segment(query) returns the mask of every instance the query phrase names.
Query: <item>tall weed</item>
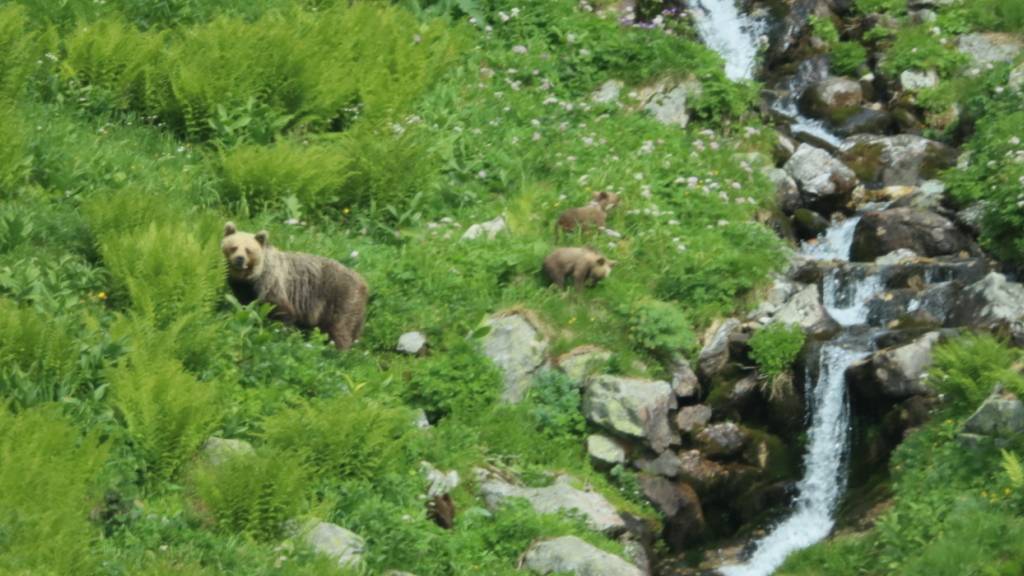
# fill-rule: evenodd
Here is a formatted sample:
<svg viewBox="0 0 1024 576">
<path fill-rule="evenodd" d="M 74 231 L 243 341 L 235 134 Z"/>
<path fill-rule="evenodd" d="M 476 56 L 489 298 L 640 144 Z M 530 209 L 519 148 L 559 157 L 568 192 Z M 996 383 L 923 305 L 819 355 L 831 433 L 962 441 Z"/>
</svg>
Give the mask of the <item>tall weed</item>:
<svg viewBox="0 0 1024 576">
<path fill-rule="evenodd" d="M 0 395 L 18 407 L 30 406 L 52 401 L 58 401 L 75 393 L 79 384 L 77 369 L 77 344 L 71 336 L 73 319 L 64 317 L 53 318 L 29 308 L 20 307 L 7 299 L 0 299 Z"/>
</svg>

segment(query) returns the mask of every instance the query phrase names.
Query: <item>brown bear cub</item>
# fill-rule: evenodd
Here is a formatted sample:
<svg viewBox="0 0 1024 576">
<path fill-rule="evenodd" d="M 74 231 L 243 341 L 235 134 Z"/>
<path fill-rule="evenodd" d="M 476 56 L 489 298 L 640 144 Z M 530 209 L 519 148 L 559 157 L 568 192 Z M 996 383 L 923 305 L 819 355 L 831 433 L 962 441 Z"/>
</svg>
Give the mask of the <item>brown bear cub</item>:
<svg viewBox="0 0 1024 576">
<path fill-rule="evenodd" d="M 570 247 L 561 247 L 551 252 L 544 261 L 543 269 L 548 279 L 560 288 L 564 288 L 567 277 L 571 277 L 577 291 L 581 291 L 585 285 L 595 285 L 599 281 L 609 276 L 615 261 L 608 259 L 598 252 L 590 248 Z"/>
<path fill-rule="evenodd" d="M 330 336 L 337 348 L 343 350 L 349 348 L 360 335 L 363 326 L 368 296 L 368 285 L 358 273 L 331 259 L 305 253 L 280 251 L 269 245 L 268 231 L 261 231 L 254 234 L 238 231 L 233 223 L 229 222 L 225 224 L 221 248 L 228 264 L 230 286 L 237 299 L 245 305 L 256 299 L 273 305 L 272 318 L 306 329 L 317 328 Z"/>
<path fill-rule="evenodd" d="M 559 216 L 557 224 L 560 229 L 571 232 L 579 228 L 584 230 L 599 229 L 604 227 L 606 221 L 607 213 L 618 204 L 620 195 L 602 190 L 593 194 L 591 202 L 585 206 L 567 209 Z"/>
</svg>

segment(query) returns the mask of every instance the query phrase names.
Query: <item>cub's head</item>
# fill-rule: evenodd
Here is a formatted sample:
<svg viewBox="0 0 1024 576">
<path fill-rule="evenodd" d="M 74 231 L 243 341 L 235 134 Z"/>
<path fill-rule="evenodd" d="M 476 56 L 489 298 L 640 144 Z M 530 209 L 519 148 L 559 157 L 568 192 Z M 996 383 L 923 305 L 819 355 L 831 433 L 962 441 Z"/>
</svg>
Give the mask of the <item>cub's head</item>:
<svg viewBox="0 0 1024 576">
<path fill-rule="evenodd" d="M 601 254 L 592 251 L 589 256 L 591 260 L 592 264 L 591 264 L 589 276 L 597 281 L 606 278 L 611 274 L 612 268 L 617 262 L 607 258 Z"/>
<path fill-rule="evenodd" d="M 602 191 L 596 192 L 592 195 L 592 202 L 598 204 L 603 211 L 607 212 L 614 208 L 618 204 L 620 199 L 618 194 L 606 191 Z"/>
<path fill-rule="evenodd" d="M 269 244 L 267 231 L 260 231 L 254 234 L 238 231 L 236 227 L 232 222 L 227 222 L 224 228 L 224 234 L 221 244 L 221 248 L 229 267 L 230 274 L 236 278 L 245 278 L 257 276 L 262 272 L 264 260 L 265 251 Z"/>
</svg>

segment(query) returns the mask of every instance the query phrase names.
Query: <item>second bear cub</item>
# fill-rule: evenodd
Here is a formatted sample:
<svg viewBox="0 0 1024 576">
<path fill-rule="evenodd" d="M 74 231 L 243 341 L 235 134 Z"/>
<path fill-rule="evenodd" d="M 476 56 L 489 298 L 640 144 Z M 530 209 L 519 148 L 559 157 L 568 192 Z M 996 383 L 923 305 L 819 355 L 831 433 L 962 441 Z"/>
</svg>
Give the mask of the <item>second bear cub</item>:
<svg viewBox="0 0 1024 576">
<path fill-rule="evenodd" d="M 551 252 L 544 262 L 543 269 L 550 281 L 563 288 L 568 277 L 572 278 L 576 290 L 580 291 L 587 285 L 595 285 L 599 281 L 609 276 L 615 261 L 608 259 L 598 252 L 590 248 L 572 247 L 561 247 Z"/>
<path fill-rule="evenodd" d="M 619 200 L 618 194 L 605 191 L 593 193 L 591 201 L 586 206 L 567 209 L 559 216 L 557 223 L 558 227 L 570 233 L 578 228 L 585 230 L 604 227 L 608 212 L 618 204 Z"/>
</svg>

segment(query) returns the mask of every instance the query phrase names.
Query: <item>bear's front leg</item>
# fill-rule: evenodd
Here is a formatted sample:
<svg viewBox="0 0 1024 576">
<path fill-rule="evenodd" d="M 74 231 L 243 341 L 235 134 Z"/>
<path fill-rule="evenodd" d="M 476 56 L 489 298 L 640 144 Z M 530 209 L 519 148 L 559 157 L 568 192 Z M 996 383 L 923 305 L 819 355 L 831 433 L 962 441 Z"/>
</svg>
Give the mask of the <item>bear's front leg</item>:
<svg viewBox="0 0 1024 576">
<path fill-rule="evenodd" d="M 286 301 L 283 301 L 275 303 L 274 308 L 269 315 L 270 318 L 281 322 L 287 325 L 295 325 L 297 320 L 297 316 L 293 307 Z"/>
</svg>

